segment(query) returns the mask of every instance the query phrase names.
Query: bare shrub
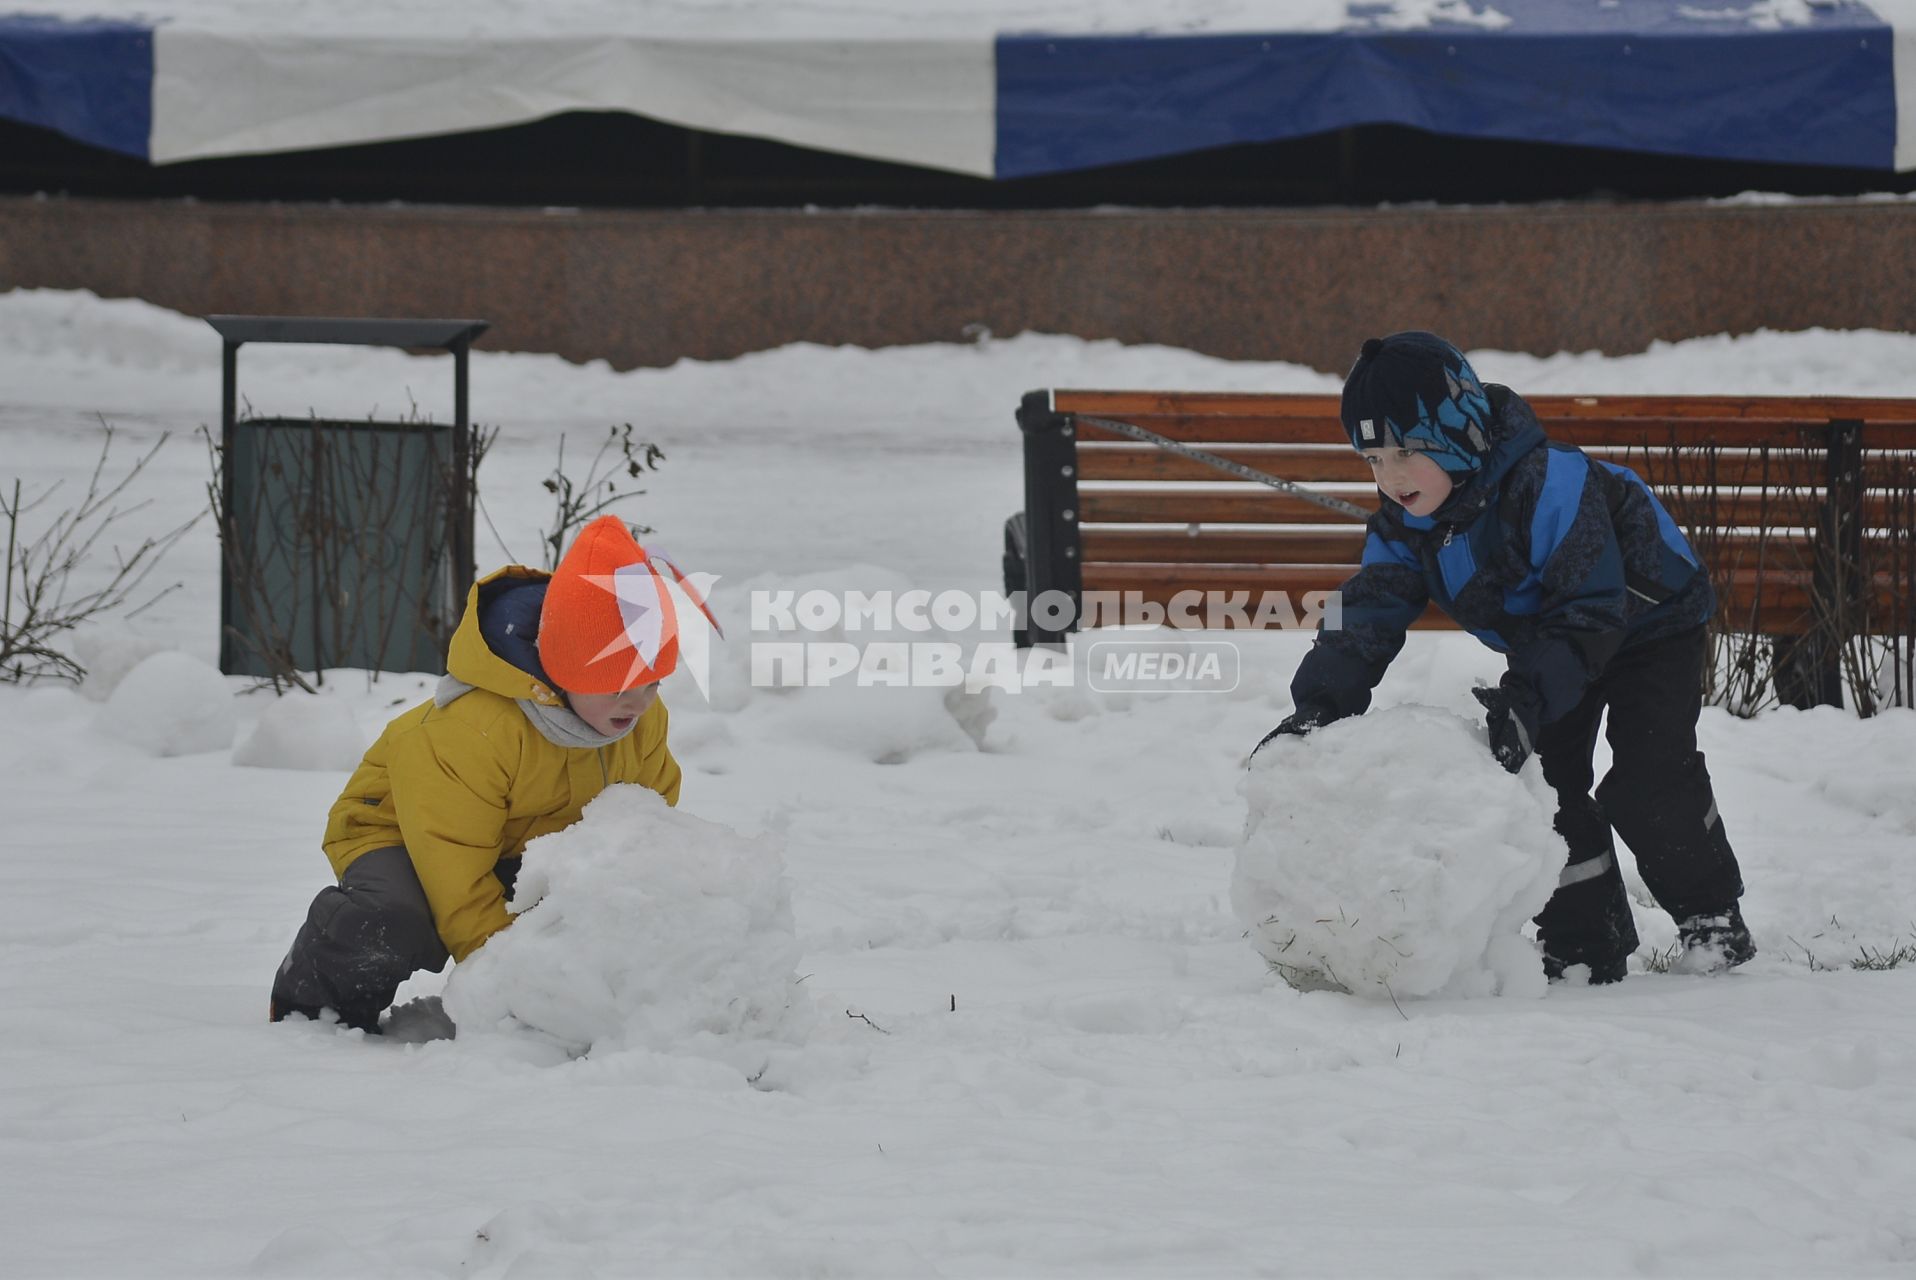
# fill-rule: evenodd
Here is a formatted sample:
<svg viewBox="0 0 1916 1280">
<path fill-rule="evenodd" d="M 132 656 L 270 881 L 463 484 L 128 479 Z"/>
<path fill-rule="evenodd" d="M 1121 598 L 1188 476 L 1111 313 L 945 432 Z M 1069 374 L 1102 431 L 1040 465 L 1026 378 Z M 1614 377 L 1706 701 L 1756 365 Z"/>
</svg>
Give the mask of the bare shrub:
<svg viewBox="0 0 1916 1280">
<path fill-rule="evenodd" d="M 116 525 L 149 505 L 147 501 L 122 506 L 129 488 L 170 437 L 165 433 L 115 481 L 106 474 L 116 430 L 102 419 L 105 437 L 84 491 L 36 531 L 28 527 L 30 516 L 51 506 L 64 485 L 61 481 L 31 495 L 17 476 L 0 496 L 0 513 L 6 524 L 5 594 L 0 603 L 0 681 L 16 683 L 45 678 L 80 680 L 87 670 L 64 646 L 80 625 L 123 611 L 126 618 L 137 615 L 180 586 L 174 583 L 134 603 L 160 559 L 202 518 L 203 511 L 173 529 L 124 550 L 112 540 Z M 98 553 L 111 553 L 113 569 L 102 586 L 77 589 L 73 578 Z"/>
</svg>

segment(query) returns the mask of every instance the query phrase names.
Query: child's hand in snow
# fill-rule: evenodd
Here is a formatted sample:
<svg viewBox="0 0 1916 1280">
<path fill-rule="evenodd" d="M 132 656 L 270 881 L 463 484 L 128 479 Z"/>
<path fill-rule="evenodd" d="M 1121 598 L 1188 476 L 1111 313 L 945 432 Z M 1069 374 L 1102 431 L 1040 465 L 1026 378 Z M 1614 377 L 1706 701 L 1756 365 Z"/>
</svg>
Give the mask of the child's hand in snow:
<svg viewBox="0 0 1916 1280">
<path fill-rule="evenodd" d="M 1254 759 L 1258 751 L 1279 736 L 1303 736 L 1325 723 L 1325 719 L 1314 710 L 1297 710 L 1288 716 L 1259 742 L 1248 759 Z"/>
<path fill-rule="evenodd" d="M 1517 774 L 1533 751 L 1538 725 L 1536 701 L 1525 687 L 1507 683 L 1494 688 L 1474 687 L 1471 692 L 1485 708 L 1490 747 L 1494 755 L 1507 771 Z"/>
</svg>

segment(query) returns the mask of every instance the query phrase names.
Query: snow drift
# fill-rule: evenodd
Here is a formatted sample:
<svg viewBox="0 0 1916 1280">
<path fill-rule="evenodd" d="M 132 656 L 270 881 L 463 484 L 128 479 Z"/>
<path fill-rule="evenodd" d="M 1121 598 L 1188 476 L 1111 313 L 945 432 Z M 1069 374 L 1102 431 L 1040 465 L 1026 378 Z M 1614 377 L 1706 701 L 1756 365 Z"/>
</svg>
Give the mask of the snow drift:
<svg viewBox="0 0 1916 1280">
<path fill-rule="evenodd" d="M 232 763 L 239 766 L 325 772 L 350 772 L 357 767 L 368 743 L 349 707 L 338 698 L 295 693 L 273 699 L 262 707 L 251 731 L 233 748 Z"/>
<path fill-rule="evenodd" d="M 119 680 L 107 698 L 100 719 L 101 730 L 157 758 L 226 750 L 232 746 L 239 720 L 225 679 L 216 668 L 180 650 L 164 650 L 143 659 Z"/>
</svg>

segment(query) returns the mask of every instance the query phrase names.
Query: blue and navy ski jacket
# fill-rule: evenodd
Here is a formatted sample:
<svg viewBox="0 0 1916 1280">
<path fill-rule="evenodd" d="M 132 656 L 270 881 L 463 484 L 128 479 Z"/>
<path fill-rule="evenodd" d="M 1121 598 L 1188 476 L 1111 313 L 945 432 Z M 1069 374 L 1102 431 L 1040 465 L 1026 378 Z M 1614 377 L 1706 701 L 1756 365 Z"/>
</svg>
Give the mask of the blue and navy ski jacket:
<svg viewBox="0 0 1916 1280">
<path fill-rule="evenodd" d="M 1574 446 L 1549 442 L 1529 405 L 1509 387 L 1486 386 L 1494 415 L 1485 462 L 1431 517 L 1416 517 L 1380 494 L 1380 509 L 1369 518 L 1361 568 L 1342 586 L 1342 628 L 1322 630 L 1291 682 L 1296 710 L 1322 723 L 1363 712 L 1410 626 L 1431 601 L 1489 646 L 1508 655 L 1509 672 L 1536 695 L 1543 724 L 1570 712 L 1617 651 L 1705 623 L 1715 609 L 1713 589 L 1682 532 L 1642 480 L 1626 467 L 1592 459 Z"/>
</svg>

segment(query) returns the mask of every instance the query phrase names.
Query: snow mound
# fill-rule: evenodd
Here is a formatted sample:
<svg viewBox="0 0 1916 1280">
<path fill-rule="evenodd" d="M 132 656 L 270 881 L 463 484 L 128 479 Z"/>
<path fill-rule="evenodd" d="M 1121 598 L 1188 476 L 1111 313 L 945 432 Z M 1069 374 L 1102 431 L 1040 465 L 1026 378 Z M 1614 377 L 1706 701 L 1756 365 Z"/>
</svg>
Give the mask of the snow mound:
<svg viewBox="0 0 1916 1280">
<path fill-rule="evenodd" d="M 494 1032 L 537 1032 L 575 1055 L 631 1050 L 718 1058 L 752 1075 L 764 1069 L 769 1048 L 803 1042 L 814 1022 L 814 1010 L 795 973 L 800 953 L 779 846 L 673 810 L 649 788 L 616 784 L 590 803 L 578 824 L 529 843 L 516 889 L 514 923 L 456 968 L 445 989 L 444 1006 L 463 1037 Z"/>
<path fill-rule="evenodd" d="M 224 678 L 215 668 L 183 652 L 169 649 L 143 659 L 117 683 L 107 700 L 99 722 L 102 731 L 154 756 L 167 757 L 226 750 L 232 746 L 238 722 L 233 697 Z"/>
<path fill-rule="evenodd" d="M 1796 717 L 1785 777 L 1808 783 L 1810 790 L 1837 808 L 1862 815 L 1889 830 L 1916 837 L 1916 790 L 1910 786 L 1910 761 L 1916 758 L 1916 715 L 1896 708 L 1860 721 L 1845 709 L 1818 707 L 1803 711 L 1782 708 L 1766 714 L 1771 718 Z M 1813 735 L 1841 745 L 1813 753 L 1802 750 Z"/>
<path fill-rule="evenodd" d="M 366 739 L 350 709 L 338 699 L 296 693 L 274 699 L 260 711 L 252 731 L 233 750 L 232 763 L 241 766 L 311 771 L 352 771 L 366 750 Z"/>
<path fill-rule="evenodd" d="M 87 671 L 78 688 L 82 695 L 95 702 L 105 702 L 128 673 L 141 662 L 167 647 L 163 642 L 140 634 L 120 625 L 102 625 L 84 628 L 74 633 L 72 641 L 74 656 Z"/>
<path fill-rule="evenodd" d="M 1260 952 L 1294 986 L 1336 987 L 1373 997 L 1541 995 L 1545 988 L 1540 958 L 1520 931 L 1549 898 L 1567 857 L 1552 827 L 1555 799 L 1534 763 L 1513 778 L 1490 756 L 1481 727 L 1444 711 L 1400 706 L 1334 724 L 1303 738 L 1281 737 L 1260 751 L 1239 791 L 1249 802 L 1248 826 L 1236 859 L 1231 898 Z"/>
</svg>

